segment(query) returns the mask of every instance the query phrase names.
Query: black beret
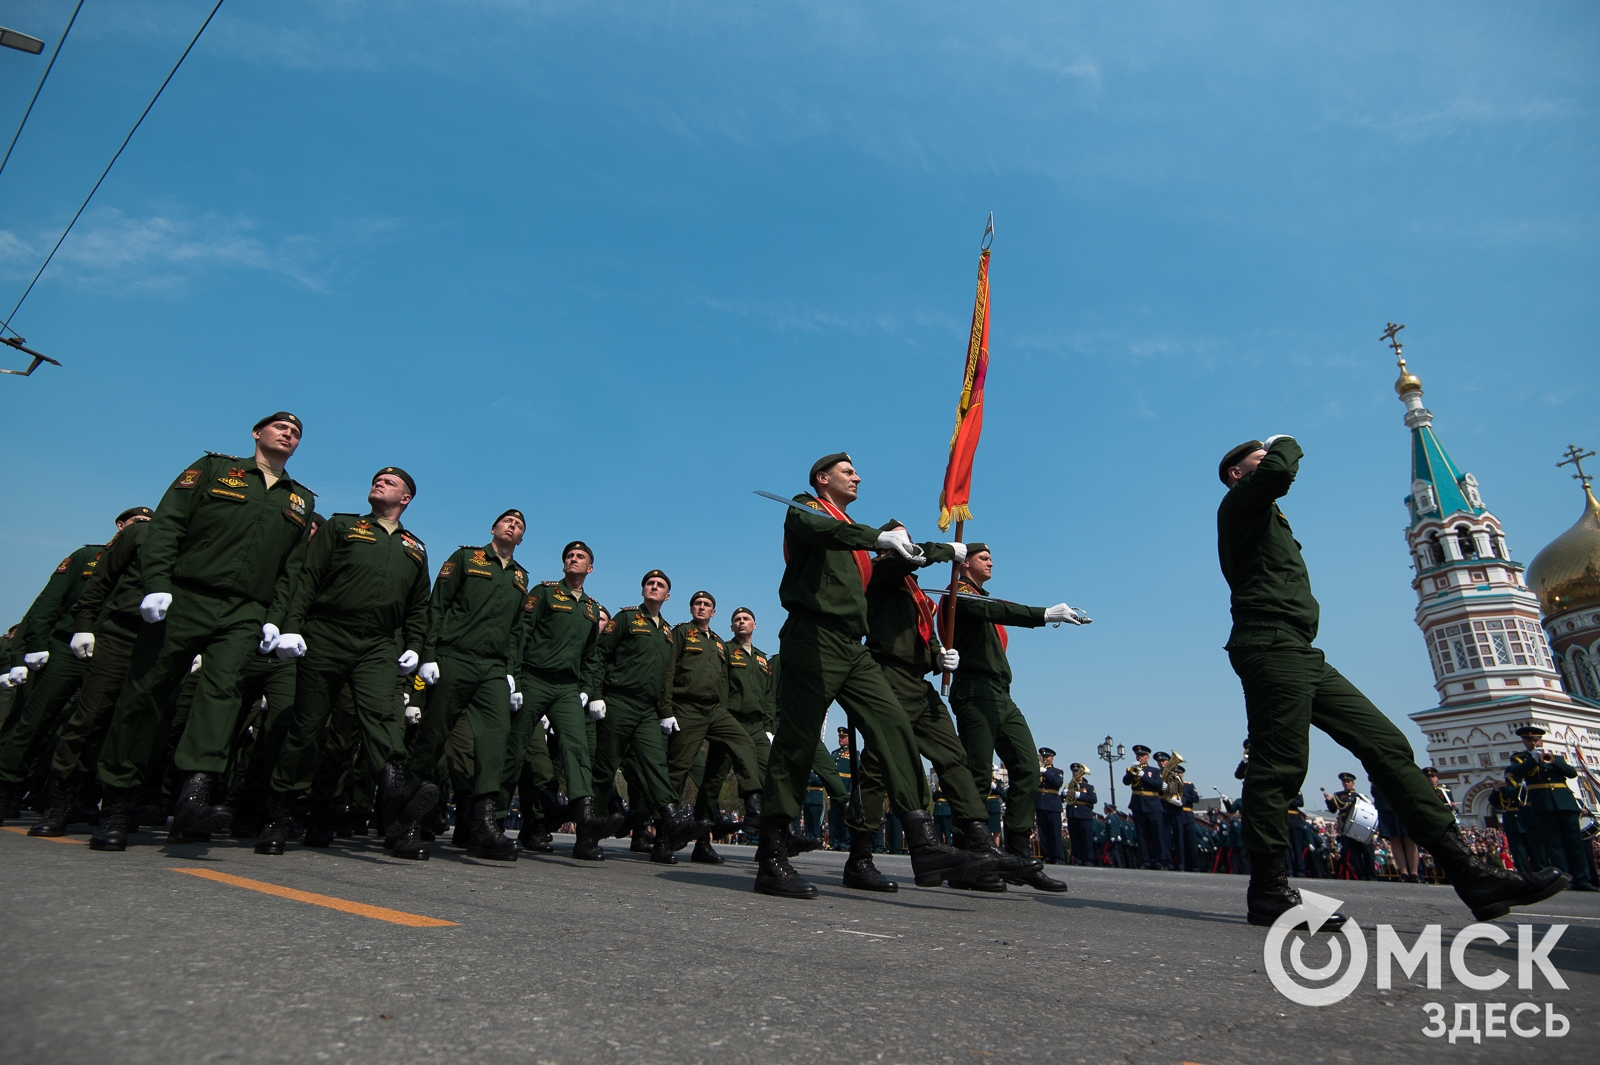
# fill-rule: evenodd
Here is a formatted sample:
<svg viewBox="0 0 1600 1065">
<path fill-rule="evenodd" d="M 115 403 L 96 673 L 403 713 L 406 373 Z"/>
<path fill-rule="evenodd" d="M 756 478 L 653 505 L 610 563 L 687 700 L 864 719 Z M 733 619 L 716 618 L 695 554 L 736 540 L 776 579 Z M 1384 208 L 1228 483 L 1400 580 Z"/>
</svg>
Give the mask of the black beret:
<svg viewBox="0 0 1600 1065">
<path fill-rule="evenodd" d="M 277 411 L 260 419 L 253 427 L 252 431 L 258 431 L 270 423 L 279 420 L 291 422 L 303 433 L 304 429 L 303 424 L 297 416 L 289 412 L 283 411 Z"/>
<path fill-rule="evenodd" d="M 734 610 L 732 615 L 729 617 L 736 617 L 741 613 L 748 614 L 753 621 L 756 620 L 756 616 L 750 608 L 744 606 L 740 606 Z"/>
<path fill-rule="evenodd" d="M 1354 774 L 1347 772 L 1343 772 L 1337 775 L 1341 782 L 1352 782 L 1358 779 Z"/>
<path fill-rule="evenodd" d="M 1536 725 L 1529 724 L 1521 727 L 1516 730 L 1516 734 L 1520 737 L 1536 736 L 1542 736 L 1546 734 L 1546 730 Z"/>
<path fill-rule="evenodd" d="M 1227 470 L 1237 464 L 1244 458 L 1263 447 L 1263 443 L 1258 440 L 1249 440 L 1233 448 L 1226 453 L 1219 464 L 1219 478 L 1226 487 L 1228 483 Z"/>
<path fill-rule="evenodd" d="M 641 579 L 641 587 L 653 578 L 658 577 L 665 582 L 669 591 L 671 588 L 671 582 L 669 577 L 660 569 L 653 569 L 645 574 Z"/>
<path fill-rule="evenodd" d="M 147 518 L 152 517 L 154 512 L 149 507 L 137 506 L 128 509 L 119 514 L 115 520 L 119 524 L 132 518 L 142 516 Z"/>
<path fill-rule="evenodd" d="M 515 515 L 523 522 L 525 529 L 527 523 L 524 514 L 519 510 L 515 508 L 509 508 L 501 513 L 491 524 L 491 527 L 498 524 L 499 521 L 510 515 Z"/>
<path fill-rule="evenodd" d="M 689 602 L 691 607 L 695 601 L 702 598 L 708 600 L 715 609 L 716 603 L 715 597 L 708 591 L 702 589 L 695 592 L 690 596 Z"/>
<path fill-rule="evenodd" d="M 583 541 L 579 540 L 574 540 L 565 545 L 561 552 L 561 558 L 564 560 L 567 554 L 575 548 L 580 549 L 588 555 L 591 565 L 595 560 L 595 555 L 593 549 Z"/>
<path fill-rule="evenodd" d="M 413 477 L 399 467 L 388 466 L 381 469 L 374 474 L 371 483 L 375 483 L 378 477 L 385 474 L 393 475 L 403 481 L 408 487 L 410 494 L 414 497 L 418 491 Z"/>
<path fill-rule="evenodd" d="M 966 542 L 967 554 L 968 559 L 974 557 L 979 553 L 990 552 L 991 550 L 987 542 Z"/>
<path fill-rule="evenodd" d="M 817 475 L 829 469 L 840 462 L 853 461 L 846 452 L 837 452 L 819 458 L 811 467 L 808 478 L 808 483 L 814 487 Z"/>
<path fill-rule="evenodd" d="M 1047 747 L 1042 747 L 1037 750 L 1041 757 L 1055 757 L 1056 753 L 1054 750 Z"/>
<path fill-rule="evenodd" d="M 1132 749 L 1135 755 L 1148 755 L 1151 753 L 1151 749 L 1147 746 L 1139 744 L 1135 744 Z"/>
</svg>

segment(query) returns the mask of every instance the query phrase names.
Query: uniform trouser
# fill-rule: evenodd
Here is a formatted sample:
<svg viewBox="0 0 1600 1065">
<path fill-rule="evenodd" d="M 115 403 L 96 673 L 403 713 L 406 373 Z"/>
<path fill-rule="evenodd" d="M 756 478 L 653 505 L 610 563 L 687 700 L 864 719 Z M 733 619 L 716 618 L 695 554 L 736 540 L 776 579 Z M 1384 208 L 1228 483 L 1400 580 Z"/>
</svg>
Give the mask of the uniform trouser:
<svg viewBox="0 0 1600 1065">
<path fill-rule="evenodd" d="M 1286 815 L 1292 799 L 1303 787 L 1310 751 L 1310 728 L 1314 725 L 1357 756 L 1410 835 L 1427 848 L 1453 827 L 1454 819 L 1415 763 L 1412 748 L 1400 730 L 1353 685 L 1326 662 L 1322 652 L 1286 630 L 1247 630 L 1230 641 L 1229 658 L 1243 686 L 1252 753 L 1241 792 L 1244 849 L 1253 854 L 1277 854 L 1290 844 Z"/>
<path fill-rule="evenodd" d="M 370 750 L 363 742 L 363 721 L 357 710 L 352 685 L 346 684 L 339 688 L 325 729 L 310 788 L 312 802 L 338 802 L 349 788 L 352 792 L 352 807 L 370 808 L 370 795 L 358 802 L 355 792 L 359 792 L 358 777 L 370 785 L 388 762 L 380 762 L 372 773 L 367 773 Z M 405 758 L 398 736 L 403 736 L 403 712 L 396 710 L 396 749 L 392 760 L 400 761 Z M 358 758 L 361 766 L 357 772 Z"/>
<path fill-rule="evenodd" d="M 878 660 L 885 678 L 910 721 L 920 756 L 931 763 L 940 780 L 954 821 L 984 820 L 987 816 L 986 806 L 967 769 L 968 755 L 948 711 L 933 686 L 926 678 L 895 662 Z M 860 827 L 874 833 L 883 818 L 886 792 L 883 783 L 883 758 L 871 745 L 861 755 L 861 800 L 864 819 L 860 824 L 847 817 L 847 826 L 853 831 Z"/>
<path fill-rule="evenodd" d="M 95 655 L 88 661 L 76 709 L 62 729 L 52 760 L 52 776 L 59 780 L 82 779 L 93 773 L 101 745 L 122 688 L 140 622 L 109 616 L 97 629 Z"/>
<path fill-rule="evenodd" d="M 1305 852 L 1308 845 L 1308 839 L 1303 817 L 1291 817 L 1289 821 L 1290 855 L 1289 869 L 1292 876 L 1305 876 Z"/>
<path fill-rule="evenodd" d="M 558 777 L 549 749 L 549 740 L 542 726 L 534 720 L 523 755 L 520 773 L 517 780 L 517 790 L 519 797 L 519 810 L 525 827 L 531 821 L 546 821 L 545 794 L 556 790 Z M 509 813 L 510 794 L 503 790 L 496 806 Z"/>
<path fill-rule="evenodd" d="M 1093 848 L 1091 837 L 1091 819 L 1073 818 L 1069 816 L 1067 824 L 1071 843 L 1071 856 L 1075 865 L 1094 865 Z"/>
<path fill-rule="evenodd" d="M 901 853 L 903 849 L 903 831 L 899 818 L 892 813 L 888 813 L 884 818 L 883 827 L 884 851 L 888 853 Z"/>
<path fill-rule="evenodd" d="M 942 844 L 949 845 L 953 837 L 953 816 L 948 813 L 934 813 L 933 818 L 937 840 Z"/>
<path fill-rule="evenodd" d="M 1159 810 L 1149 811 L 1133 810 L 1133 816 L 1136 832 L 1139 857 L 1142 865 L 1147 868 L 1166 864 L 1169 845 L 1167 838 L 1165 819 Z"/>
<path fill-rule="evenodd" d="M 377 774 L 390 762 L 404 759 L 403 718 L 397 711 L 395 699 L 399 642 L 393 633 L 357 637 L 334 623 L 311 621 L 303 629 L 308 652 L 298 663 L 294 707 L 281 752 L 271 776 L 271 788 L 276 792 L 297 796 L 308 793 L 316 777 L 319 757 L 328 743 L 329 728 L 341 693 L 347 684 L 370 772 Z M 447 682 L 441 662 L 441 686 Z"/>
<path fill-rule="evenodd" d="M 203 667 L 196 675 L 195 696 L 173 756 L 178 772 L 222 774 L 226 769 L 240 709 L 239 682 L 244 666 L 257 651 L 264 610 L 260 603 L 243 597 L 224 597 L 181 585 L 174 587 L 172 604 L 164 623 L 142 626 L 132 649 L 128 673 L 100 753 L 97 773 L 102 784 L 116 788 L 133 788 L 143 782 L 144 768 L 166 739 L 162 730 L 164 705 L 172 690 L 185 679 L 194 656 L 203 655 Z"/>
<path fill-rule="evenodd" d="M 1586 852 L 1588 845 L 1582 838 L 1579 823 L 1579 815 L 1576 811 L 1550 810 L 1535 812 L 1533 816 L 1547 848 L 1549 864 L 1570 875 L 1575 884 L 1592 883 L 1590 863 Z"/>
<path fill-rule="evenodd" d="M 592 769 L 590 728 L 594 723 L 588 720 L 580 694 L 580 683 L 552 679 L 538 674 L 532 674 L 525 680 L 523 709 L 515 716 L 507 743 L 507 754 L 499 789 L 503 800 L 508 803 L 511 790 L 518 782 L 531 745 L 548 744 L 544 737 L 533 735 L 541 731 L 538 724 L 540 717 L 548 717 L 558 742 L 561 767 L 565 774 L 567 795 L 572 800 L 595 796 L 595 785 Z"/>
<path fill-rule="evenodd" d="M 803 807 L 803 832 L 808 839 L 817 840 L 822 839 L 822 826 L 824 807 L 820 794 L 815 792 L 810 792 Z M 812 801 L 814 796 L 818 801 Z"/>
<path fill-rule="evenodd" d="M 26 684 L 35 689 L 20 709 L 0 732 L 0 783 L 20 784 L 43 757 L 49 740 L 63 723 L 70 703 L 81 687 L 86 671 L 86 661 L 75 657 L 66 642 L 51 638 L 48 647 L 50 658 L 44 668 L 32 674 Z"/>
<path fill-rule="evenodd" d="M 1162 801 L 1162 815 L 1166 841 L 1166 859 L 1173 869 L 1180 870 L 1184 868 L 1181 835 L 1182 810 L 1170 803 Z"/>
<path fill-rule="evenodd" d="M 670 790 L 673 796 L 681 795 L 703 741 L 709 741 L 713 749 L 719 746 L 726 748 L 732 760 L 741 796 L 762 789 L 762 779 L 754 746 L 744 727 L 722 705 L 700 706 L 677 701 L 674 707 L 680 730 L 669 736 L 667 758 Z M 707 787 L 701 789 L 702 796 L 713 789 L 720 791 L 721 778 L 714 782 L 706 777 Z M 708 809 L 715 812 L 717 795 L 712 794 Z M 697 798 L 697 809 L 701 809 L 701 800 Z M 793 820 L 793 814 L 782 823 Z"/>
<path fill-rule="evenodd" d="M 831 849 L 839 850 L 849 849 L 851 833 L 847 823 L 847 812 L 851 799 L 847 797 L 841 800 L 835 799 L 830 803 L 828 816 L 829 830 L 829 844 Z"/>
<path fill-rule="evenodd" d="M 631 763 L 641 788 L 637 791 L 629 780 L 629 797 L 636 808 L 653 810 L 676 801 L 677 795 L 669 784 L 667 739 L 661 730 L 656 709 L 657 701 L 619 692 L 608 692 L 606 696 L 606 717 L 598 722 L 596 755 L 593 767 L 596 810 L 603 813 L 609 809 L 616 792 L 616 774 L 631 752 L 634 757 Z"/>
<path fill-rule="evenodd" d="M 1510 853 L 1513 863 L 1518 871 L 1530 872 L 1535 870 L 1528 847 L 1525 834 L 1519 829 L 1507 828 L 1503 827 L 1507 843 L 1507 848 Z"/>
<path fill-rule="evenodd" d="M 723 785 L 730 771 L 737 772 L 735 753 L 725 744 L 714 741 L 708 745 L 703 775 L 696 802 L 695 818 L 714 822 L 718 812 L 718 799 Z M 743 730 L 753 751 L 756 766 L 755 787 L 759 789 L 765 777 L 770 754 L 770 742 L 767 738 L 763 719 L 757 715 L 744 718 L 729 714 Z M 740 789 L 742 794 L 747 790 L 741 780 Z"/>
<path fill-rule="evenodd" d="M 1037 747 L 1025 717 L 1010 697 L 1007 685 L 977 676 L 963 680 L 959 671 L 950 696 L 961 740 L 967 752 L 967 765 L 975 787 L 987 790 L 991 781 L 993 758 L 997 753 L 1007 769 L 1009 777 L 1004 824 L 1011 833 L 1026 837 L 1033 829 L 1039 779 Z"/>
<path fill-rule="evenodd" d="M 443 749 L 448 755 L 450 771 L 472 789 L 472 796 L 496 795 L 500 788 L 511 721 L 509 690 L 504 662 L 458 656 L 450 649 L 441 649 L 437 655 L 440 677 L 427 698 L 417 741 L 406 769 L 410 780 L 434 780 Z"/>
<path fill-rule="evenodd" d="M 1036 808 L 1035 818 L 1039 836 L 1040 849 L 1044 859 L 1056 862 L 1064 862 L 1062 827 L 1062 815 L 1060 811 L 1040 810 Z"/>
<path fill-rule="evenodd" d="M 1341 843 L 1343 862 L 1354 877 L 1361 880 L 1374 880 L 1375 857 L 1371 845 L 1348 837 L 1342 837 Z"/>
<path fill-rule="evenodd" d="M 251 796 L 264 797 L 294 709 L 298 660 L 279 660 L 275 655 L 258 655 L 247 663 L 241 674 L 239 688 L 240 715 L 229 772 L 228 802 L 239 803 Z M 255 735 L 251 739 L 248 734 L 253 726 Z M 260 705 L 264 697 L 265 709 Z"/>
<path fill-rule="evenodd" d="M 1178 867 L 1185 871 L 1198 872 L 1201 868 L 1196 827 L 1192 813 L 1180 814 L 1177 824 L 1177 834 L 1178 838 L 1177 851 L 1180 862 Z"/>
</svg>

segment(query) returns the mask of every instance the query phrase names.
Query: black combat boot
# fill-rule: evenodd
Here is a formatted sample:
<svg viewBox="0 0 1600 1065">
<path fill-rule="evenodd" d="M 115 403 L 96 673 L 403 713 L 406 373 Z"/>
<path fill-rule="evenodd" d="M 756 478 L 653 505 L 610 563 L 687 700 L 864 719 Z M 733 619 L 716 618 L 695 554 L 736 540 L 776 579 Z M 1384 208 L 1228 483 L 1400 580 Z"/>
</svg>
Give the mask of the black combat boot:
<svg viewBox="0 0 1600 1065">
<path fill-rule="evenodd" d="M 1444 835 L 1432 843 L 1424 845 L 1461 900 L 1469 907 L 1476 921 L 1492 921 L 1504 916 L 1514 907 L 1530 905 L 1550 898 L 1568 887 L 1571 881 L 1570 875 L 1552 868 L 1531 872 L 1510 872 L 1489 866 L 1476 857 L 1466 846 L 1457 826 L 1453 825 Z"/>
<path fill-rule="evenodd" d="M 630 852 L 635 853 L 651 853 L 656 835 L 641 826 L 633 830 L 631 835 Z"/>
<path fill-rule="evenodd" d="M 1006 881 L 998 872 L 990 872 L 972 879 L 949 882 L 948 886 L 955 889 L 969 890 L 987 893 L 1005 893 L 1007 889 Z"/>
<path fill-rule="evenodd" d="M 996 869 L 998 860 L 986 852 L 974 852 L 958 850 L 938 843 L 931 817 L 926 811 L 918 810 L 900 814 L 906 842 L 911 855 L 915 884 L 920 887 L 935 887 L 946 880 L 970 880 Z"/>
<path fill-rule="evenodd" d="M 546 822 L 541 818 L 529 818 L 525 817 L 517 839 L 521 850 L 536 853 L 553 853 L 554 849 L 551 835 L 547 830 Z"/>
<path fill-rule="evenodd" d="M 657 834 L 658 840 L 662 837 L 661 824 L 666 824 L 666 844 L 671 851 L 675 852 L 713 831 L 716 827 L 711 823 L 694 819 L 692 814 L 685 815 L 684 811 L 676 803 L 667 803 L 657 808 L 656 813 Z"/>
<path fill-rule="evenodd" d="M 817 888 L 798 874 L 789 863 L 786 839 L 787 831 L 768 830 L 762 833 L 757 849 L 758 872 L 753 886 L 756 892 L 783 898 L 806 899 L 816 898 L 819 893 Z"/>
<path fill-rule="evenodd" d="M 653 821 L 653 813 L 645 802 L 637 802 L 624 809 L 614 808 L 621 805 L 618 799 L 610 812 L 614 814 L 621 813 L 623 817 L 614 838 L 631 838 L 643 831 Z"/>
<path fill-rule="evenodd" d="M 413 822 L 406 826 L 389 849 L 393 857 L 406 860 L 423 861 L 430 859 L 427 843 L 423 838 L 423 830 L 418 823 Z"/>
<path fill-rule="evenodd" d="M 335 804 L 326 800 L 318 800 L 311 803 L 309 818 L 302 843 L 307 847 L 324 848 L 330 847 L 336 837 Z"/>
<path fill-rule="evenodd" d="M 468 839 L 468 855 L 474 858 L 497 861 L 516 861 L 518 854 L 517 845 L 500 830 L 494 818 L 497 795 L 486 795 L 475 799 L 472 806 L 470 816 L 466 823 Z"/>
<path fill-rule="evenodd" d="M 1044 873 L 1042 862 L 1032 857 L 1031 833 L 1015 833 L 1008 829 L 1005 834 L 1006 857 L 1032 866 L 1031 871 L 1007 874 L 1003 870 L 1003 864 L 996 869 L 1008 884 L 1032 887 L 1036 890 L 1055 893 L 1066 893 L 1069 889 L 1067 884 Z"/>
<path fill-rule="evenodd" d="M 762 794 L 760 790 L 749 792 L 742 796 L 744 807 L 744 821 L 741 827 L 742 831 L 750 836 L 758 835 L 762 808 Z"/>
<path fill-rule="evenodd" d="M 224 834 L 230 830 L 233 816 L 232 811 L 226 804 L 210 802 L 215 783 L 211 774 L 204 772 L 192 772 L 186 779 L 178 796 L 168 842 L 198 842 L 197 837 L 215 833 Z"/>
<path fill-rule="evenodd" d="M 126 851 L 132 795 L 131 790 L 108 787 L 102 788 L 101 816 L 96 830 L 89 842 L 90 849 L 98 851 Z"/>
<path fill-rule="evenodd" d="M 1247 910 L 1248 922 L 1253 925 L 1270 926 L 1284 913 L 1302 902 L 1301 894 L 1289 884 L 1287 864 L 1281 851 L 1268 854 L 1250 854 L 1251 876 L 1247 890 Z M 1346 920 L 1343 914 L 1333 913 L 1320 926 L 1319 931 L 1336 932 L 1343 926 Z M 1304 921 L 1297 928 L 1308 928 Z"/>
<path fill-rule="evenodd" d="M 575 825 L 575 840 L 572 857 L 587 861 L 604 861 L 604 853 L 600 841 L 614 833 L 621 820 L 617 814 L 599 818 L 594 815 L 594 797 L 583 797 L 569 801 L 568 813 Z"/>
<path fill-rule="evenodd" d="M 725 860 L 714 849 L 711 843 L 710 833 L 706 833 L 696 840 L 694 849 L 691 856 L 691 862 L 705 864 L 724 864 Z"/>
<path fill-rule="evenodd" d="M 872 859 L 874 836 L 864 832 L 852 832 L 849 858 L 844 868 L 842 882 L 845 887 L 872 892 L 897 892 L 898 885 L 885 877 L 876 869 Z"/>
<path fill-rule="evenodd" d="M 64 780 L 56 779 L 51 781 L 49 798 L 46 810 L 40 821 L 30 828 L 28 835 L 36 837 L 64 837 L 67 833 L 67 828 L 72 816 L 77 790 L 76 784 Z"/>
<path fill-rule="evenodd" d="M 1043 864 L 1029 854 L 1015 854 L 998 850 L 993 845 L 986 821 L 975 820 L 958 823 L 952 841 L 955 847 L 972 852 L 989 854 L 997 860 L 995 874 L 1002 878 L 1023 877 L 1042 870 Z M 984 887 L 979 890 L 996 890 L 992 887 Z M 1004 887 L 1003 881 L 1000 890 Z"/>
<path fill-rule="evenodd" d="M 821 838 L 814 839 L 808 836 L 786 831 L 785 836 L 787 855 L 791 857 L 822 848 L 824 844 Z"/>
<path fill-rule="evenodd" d="M 397 838 L 405 832 L 411 824 L 421 821 L 436 809 L 440 792 L 437 785 L 427 781 L 408 782 L 404 767 L 397 763 L 390 763 L 382 770 L 379 793 L 379 805 L 385 827 L 386 838 Z"/>
<path fill-rule="evenodd" d="M 648 849 L 651 863 L 670 865 L 678 863 L 672 844 L 673 829 L 677 811 L 675 804 L 665 804 L 658 808 L 655 824 L 654 841 Z M 640 837 L 635 834 L 635 846 Z"/>
<path fill-rule="evenodd" d="M 284 855 L 293 823 L 294 797 L 286 793 L 273 792 L 269 800 L 267 818 L 254 846 L 255 853 L 263 855 Z"/>
</svg>

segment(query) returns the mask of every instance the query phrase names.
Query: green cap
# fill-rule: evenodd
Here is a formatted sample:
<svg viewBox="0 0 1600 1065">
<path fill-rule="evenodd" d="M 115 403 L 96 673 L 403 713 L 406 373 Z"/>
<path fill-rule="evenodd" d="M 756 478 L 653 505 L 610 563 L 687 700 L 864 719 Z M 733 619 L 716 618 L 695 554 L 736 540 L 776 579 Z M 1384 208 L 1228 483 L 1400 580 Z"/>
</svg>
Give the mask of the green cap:
<svg viewBox="0 0 1600 1065">
<path fill-rule="evenodd" d="M 653 578 L 659 578 L 665 582 L 669 591 L 672 585 L 669 577 L 661 569 L 653 569 L 645 574 L 641 580 L 641 587 Z"/>
<path fill-rule="evenodd" d="M 808 483 L 814 487 L 816 483 L 816 477 L 840 462 L 854 462 L 846 452 L 837 452 L 819 458 L 811 467 L 808 478 Z"/>
<path fill-rule="evenodd" d="M 252 431 L 258 431 L 273 421 L 287 421 L 292 423 L 303 433 L 304 429 L 303 424 L 297 416 L 289 412 L 283 411 L 277 411 L 262 418 L 254 425 Z"/>
</svg>

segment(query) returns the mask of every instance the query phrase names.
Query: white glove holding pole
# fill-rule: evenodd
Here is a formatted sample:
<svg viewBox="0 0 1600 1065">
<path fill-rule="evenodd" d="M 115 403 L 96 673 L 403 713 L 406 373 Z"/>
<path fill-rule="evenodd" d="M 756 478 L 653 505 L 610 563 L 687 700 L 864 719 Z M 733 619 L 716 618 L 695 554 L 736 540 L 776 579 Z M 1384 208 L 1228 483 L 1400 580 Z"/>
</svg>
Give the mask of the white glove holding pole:
<svg viewBox="0 0 1600 1065">
<path fill-rule="evenodd" d="M 34 671 L 40 670 L 48 663 L 50 652 L 46 651 L 29 653 L 24 655 L 24 663 L 27 668 Z"/>
<path fill-rule="evenodd" d="M 419 656 L 416 651 L 406 650 L 397 661 L 398 676 L 405 676 L 411 674 L 419 665 Z"/>
<path fill-rule="evenodd" d="M 958 651 L 954 649 L 944 649 L 939 654 L 939 664 L 941 672 L 954 673 L 959 667 L 960 657 Z"/>
<path fill-rule="evenodd" d="M 580 692 L 579 695 L 581 708 L 587 708 L 589 697 L 586 693 Z"/>
<path fill-rule="evenodd" d="M 158 592 L 145 595 L 141 601 L 139 609 L 141 617 L 145 623 L 157 623 L 164 620 L 171 605 L 173 598 L 170 593 Z"/>
<path fill-rule="evenodd" d="M 278 658 L 285 660 L 302 657 L 306 654 L 307 646 L 303 637 L 298 634 L 291 633 L 279 636 L 275 645 L 274 650 Z"/>
<path fill-rule="evenodd" d="M 424 662 L 418 669 L 418 675 L 426 684 L 431 686 L 437 684 L 440 678 L 439 665 L 435 662 Z"/>
<path fill-rule="evenodd" d="M 599 721 L 605 718 L 606 714 L 606 702 L 602 699 L 592 699 L 586 701 L 586 711 L 588 715 L 592 720 Z"/>
<path fill-rule="evenodd" d="M 270 622 L 262 624 L 261 637 L 258 647 L 259 654 L 266 655 L 274 650 L 281 635 L 279 628 Z"/>
<path fill-rule="evenodd" d="M 663 734 L 669 736 L 681 730 L 680 726 L 675 716 L 671 717 L 660 719 L 659 724 Z"/>
<path fill-rule="evenodd" d="M 82 659 L 88 659 L 93 657 L 95 645 L 95 637 L 93 633 L 74 633 L 69 643 L 70 648 L 75 657 Z"/>
<path fill-rule="evenodd" d="M 1065 603 L 1060 603 L 1045 609 L 1045 622 L 1053 624 L 1066 623 L 1077 625 L 1081 624 L 1081 620 L 1076 610 Z"/>
<path fill-rule="evenodd" d="M 920 551 L 912 542 L 908 532 L 903 528 L 897 527 L 880 534 L 875 543 L 876 550 L 893 551 L 905 559 L 910 560 L 920 557 Z"/>
<path fill-rule="evenodd" d="M 967 545 L 964 543 L 951 543 L 947 544 L 954 552 L 954 563 L 961 564 L 966 561 L 967 553 Z"/>
</svg>

